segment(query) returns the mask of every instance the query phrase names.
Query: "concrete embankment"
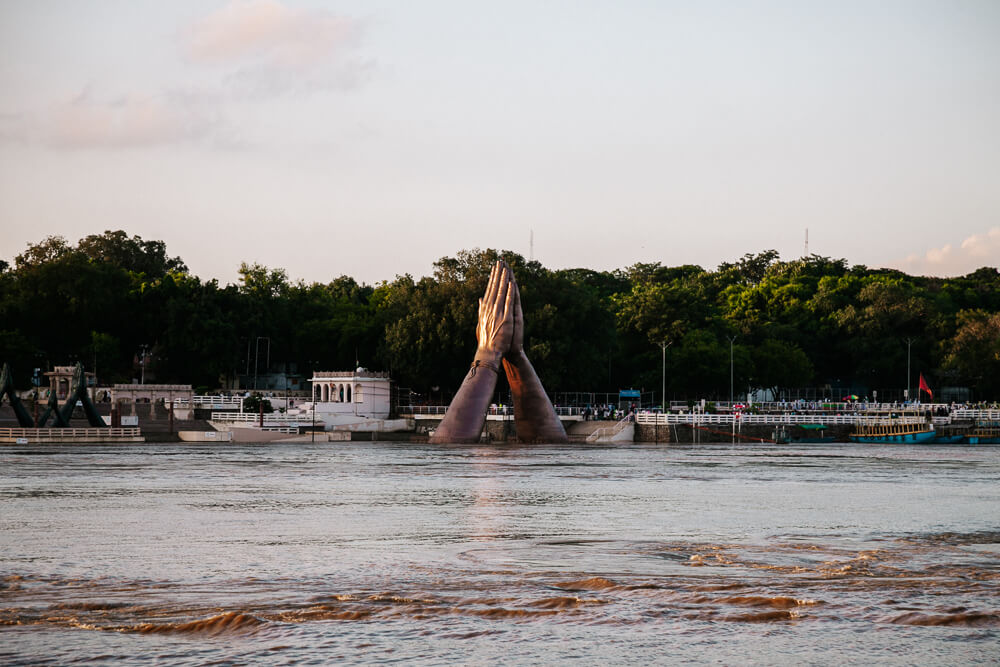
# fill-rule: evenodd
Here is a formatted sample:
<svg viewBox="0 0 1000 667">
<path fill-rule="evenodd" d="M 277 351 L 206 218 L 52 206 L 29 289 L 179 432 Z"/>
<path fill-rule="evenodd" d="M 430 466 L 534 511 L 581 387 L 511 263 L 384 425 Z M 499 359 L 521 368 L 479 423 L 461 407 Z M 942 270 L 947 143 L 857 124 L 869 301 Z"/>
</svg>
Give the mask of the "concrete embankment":
<svg viewBox="0 0 1000 667">
<path fill-rule="evenodd" d="M 516 424 L 512 415 L 509 419 L 501 420 L 487 420 L 484 430 L 484 434 L 489 442 L 517 442 Z M 600 426 L 612 425 L 616 422 L 582 422 L 578 420 L 562 420 L 571 442 L 583 442 L 588 434 Z"/>
<path fill-rule="evenodd" d="M 635 442 L 694 443 L 722 443 L 739 442 L 743 443 L 764 442 L 774 442 L 777 436 L 783 435 L 789 440 L 800 441 L 821 436 L 834 439 L 835 442 L 846 442 L 852 429 L 851 425 L 831 425 L 821 431 L 810 429 L 806 429 L 799 425 L 745 425 L 735 430 L 724 425 L 707 425 L 693 426 L 689 424 L 652 425 L 648 424 L 636 424 Z"/>
</svg>

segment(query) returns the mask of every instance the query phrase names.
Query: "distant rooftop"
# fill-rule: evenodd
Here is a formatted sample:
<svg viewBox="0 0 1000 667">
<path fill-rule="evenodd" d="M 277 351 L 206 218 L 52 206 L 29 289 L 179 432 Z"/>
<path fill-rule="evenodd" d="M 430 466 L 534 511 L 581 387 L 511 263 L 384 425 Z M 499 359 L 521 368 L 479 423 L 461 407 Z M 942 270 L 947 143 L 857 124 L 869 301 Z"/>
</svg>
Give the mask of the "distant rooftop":
<svg viewBox="0 0 1000 667">
<path fill-rule="evenodd" d="M 376 372 L 362 368 L 352 371 L 314 371 L 312 380 L 351 378 L 365 378 L 390 379 L 390 374 L 387 372 Z"/>
</svg>

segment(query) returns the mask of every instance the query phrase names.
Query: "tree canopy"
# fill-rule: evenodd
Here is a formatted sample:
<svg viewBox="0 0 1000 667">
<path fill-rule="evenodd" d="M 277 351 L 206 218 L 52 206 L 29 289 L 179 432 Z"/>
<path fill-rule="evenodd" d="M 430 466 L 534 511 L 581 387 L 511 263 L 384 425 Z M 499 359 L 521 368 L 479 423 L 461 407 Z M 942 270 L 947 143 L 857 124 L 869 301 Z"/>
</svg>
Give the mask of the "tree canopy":
<svg viewBox="0 0 1000 667">
<path fill-rule="evenodd" d="M 243 263 L 238 284 L 223 285 L 191 275 L 182 259 L 170 256 L 163 241 L 147 241 L 119 230 L 86 236 L 74 245 L 59 236 L 46 237 L 9 261 L 0 259 L 0 360 L 11 362 L 16 381 L 25 384 L 33 368 L 81 361 L 108 383 L 136 376 L 138 349 L 150 349 L 158 380 L 216 387 L 249 370 L 249 350 L 266 338 L 272 363 L 296 365 L 300 372 L 353 368 L 355 364 L 391 371 L 400 384 L 421 391 L 455 391 L 474 352 L 476 307 L 494 260 L 503 257 L 511 266 L 520 285 L 526 323 L 525 348 L 549 391 L 614 391 L 626 387 L 659 389 L 666 343 L 666 385 L 670 397 L 729 397 L 731 376 L 738 395 L 750 387 L 782 391 L 788 388 L 825 385 L 899 391 L 905 386 L 907 356 L 913 369 L 937 384 L 971 387 L 978 398 L 1000 397 L 1000 271 L 988 266 L 959 278 L 916 277 L 892 270 L 874 270 L 817 254 L 784 262 L 774 250 L 746 254 L 713 270 L 691 265 L 640 264 L 610 272 L 582 268 L 553 270 L 511 251 L 473 248 L 436 261 L 433 275 L 416 279 L 408 274 L 372 286 L 344 275 L 324 283 L 293 282 L 284 269 Z"/>
</svg>

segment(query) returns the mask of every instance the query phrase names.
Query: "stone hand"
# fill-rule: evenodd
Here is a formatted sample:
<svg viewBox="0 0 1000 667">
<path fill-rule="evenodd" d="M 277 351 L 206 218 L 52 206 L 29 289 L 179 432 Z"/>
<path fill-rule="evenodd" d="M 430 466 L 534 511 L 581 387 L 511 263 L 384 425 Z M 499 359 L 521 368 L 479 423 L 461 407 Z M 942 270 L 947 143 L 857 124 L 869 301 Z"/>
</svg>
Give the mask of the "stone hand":
<svg viewBox="0 0 1000 667">
<path fill-rule="evenodd" d="M 505 353 L 505 357 L 515 359 L 524 354 L 523 345 L 524 321 L 519 289 L 511 272 L 511 280 L 514 297 L 513 302 L 513 333 L 509 350 Z"/>
<path fill-rule="evenodd" d="M 478 347 L 476 358 L 498 362 L 510 347 L 515 328 L 513 303 L 516 291 L 511 272 L 505 262 L 498 260 L 494 266 L 484 295 L 479 301 L 479 316 L 477 328 Z"/>
</svg>

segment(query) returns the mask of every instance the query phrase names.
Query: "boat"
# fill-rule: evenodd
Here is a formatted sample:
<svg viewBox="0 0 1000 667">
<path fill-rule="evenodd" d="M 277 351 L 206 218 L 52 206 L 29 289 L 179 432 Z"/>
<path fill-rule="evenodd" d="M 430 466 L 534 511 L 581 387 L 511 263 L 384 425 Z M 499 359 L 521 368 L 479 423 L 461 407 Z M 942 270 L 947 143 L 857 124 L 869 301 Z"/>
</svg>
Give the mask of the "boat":
<svg viewBox="0 0 1000 667">
<path fill-rule="evenodd" d="M 965 443 L 970 428 L 969 424 L 963 423 L 957 423 L 955 424 L 944 424 L 936 427 L 936 434 L 932 444 L 960 444 Z"/>
<path fill-rule="evenodd" d="M 937 435 L 932 424 L 918 419 L 906 419 L 904 414 L 903 418 L 879 418 L 861 421 L 855 425 L 855 431 L 849 435 L 850 442 L 881 444 L 912 444 L 929 443 L 933 441 Z"/>
<path fill-rule="evenodd" d="M 824 435 L 827 426 L 823 424 L 800 424 L 799 427 L 807 431 L 813 431 L 816 435 L 810 434 L 797 438 L 792 438 L 791 442 L 795 444 L 804 443 L 831 443 L 835 441 L 835 437 Z"/>
<path fill-rule="evenodd" d="M 1000 444 L 1000 422 L 996 421 L 982 421 L 975 424 L 965 437 L 965 441 L 969 444 Z"/>
</svg>

